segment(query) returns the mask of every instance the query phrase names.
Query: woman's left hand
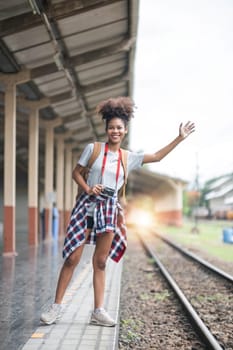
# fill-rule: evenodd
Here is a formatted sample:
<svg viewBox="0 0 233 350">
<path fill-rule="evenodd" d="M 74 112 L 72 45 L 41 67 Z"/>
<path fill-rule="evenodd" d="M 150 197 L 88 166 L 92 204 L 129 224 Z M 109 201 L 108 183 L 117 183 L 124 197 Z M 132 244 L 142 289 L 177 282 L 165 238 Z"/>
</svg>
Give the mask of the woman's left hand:
<svg viewBox="0 0 233 350">
<path fill-rule="evenodd" d="M 89 195 L 94 195 L 96 196 L 100 194 L 103 189 L 103 185 L 101 184 L 97 184 L 92 187 L 88 189 L 90 190 L 87 192 Z"/>
<path fill-rule="evenodd" d="M 189 135 L 195 131 L 195 124 L 192 122 L 188 121 L 184 126 L 183 123 L 180 124 L 179 129 L 179 136 L 183 139 L 184 139 L 189 136 Z"/>
</svg>

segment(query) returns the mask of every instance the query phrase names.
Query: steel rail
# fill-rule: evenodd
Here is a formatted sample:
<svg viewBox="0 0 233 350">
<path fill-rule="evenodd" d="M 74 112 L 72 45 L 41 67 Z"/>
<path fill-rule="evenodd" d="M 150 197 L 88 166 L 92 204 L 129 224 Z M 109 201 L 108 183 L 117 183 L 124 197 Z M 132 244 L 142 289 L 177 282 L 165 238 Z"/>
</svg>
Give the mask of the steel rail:
<svg viewBox="0 0 233 350">
<path fill-rule="evenodd" d="M 209 350 L 223 350 L 223 349 L 198 315 L 175 281 L 173 279 L 165 267 L 156 255 L 142 238 L 138 231 L 137 234 L 144 248 L 150 257 L 152 257 L 154 261 L 158 266 L 161 272 L 175 293 L 179 300 L 183 306 L 188 316 L 191 320 L 193 324 L 203 341 L 208 347 Z"/>
<path fill-rule="evenodd" d="M 186 249 L 183 248 L 177 244 L 165 237 L 156 232 L 153 232 L 156 236 L 177 250 L 184 255 L 197 262 L 208 269 L 212 272 L 216 273 L 217 275 L 222 277 L 226 280 L 232 283 L 233 283 L 233 276 L 220 269 L 203 259 L 192 253 Z"/>
</svg>

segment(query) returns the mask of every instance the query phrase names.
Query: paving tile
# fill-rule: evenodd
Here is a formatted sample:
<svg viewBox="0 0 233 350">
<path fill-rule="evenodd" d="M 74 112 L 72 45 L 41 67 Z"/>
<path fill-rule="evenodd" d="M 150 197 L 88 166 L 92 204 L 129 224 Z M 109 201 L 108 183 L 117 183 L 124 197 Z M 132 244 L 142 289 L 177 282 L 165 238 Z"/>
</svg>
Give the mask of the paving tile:
<svg viewBox="0 0 233 350">
<path fill-rule="evenodd" d="M 10 260 L 0 259 L 0 301 L 4 300 L 2 311 L 6 317 L 1 324 L 0 337 L 4 340 L 3 349 L 18 350 L 107 350 L 115 349 L 113 342 L 117 334 L 118 328 L 93 326 L 89 324 L 93 305 L 92 269 L 91 258 L 93 247 L 85 247 L 83 257 L 64 298 L 63 313 L 62 319 L 56 324 L 48 326 L 40 324 L 39 319 L 41 313 L 52 301 L 55 291 L 58 273 L 62 264 L 61 245 L 54 250 L 51 243 L 46 243 L 31 251 L 19 252 L 18 257 Z M 117 264 L 109 260 L 107 267 L 105 298 L 105 307 L 112 317 L 118 318 L 119 299 L 122 262 Z M 8 328 L 15 322 L 16 328 Z"/>
</svg>

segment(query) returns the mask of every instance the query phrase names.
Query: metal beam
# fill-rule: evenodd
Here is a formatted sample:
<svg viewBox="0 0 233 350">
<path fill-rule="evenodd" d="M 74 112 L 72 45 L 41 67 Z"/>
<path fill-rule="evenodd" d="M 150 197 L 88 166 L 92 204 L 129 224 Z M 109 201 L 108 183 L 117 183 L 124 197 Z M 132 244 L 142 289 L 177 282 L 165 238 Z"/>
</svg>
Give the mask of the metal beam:
<svg viewBox="0 0 233 350">
<path fill-rule="evenodd" d="M 89 51 L 82 54 L 71 57 L 70 58 L 70 64 L 73 66 L 77 66 L 95 61 L 102 58 L 107 57 L 121 51 L 128 51 L 133 45 L 135 41 L 134 37 L 133 39 L 125 39 L 123 40 L 119 43 L 104 47 L 100 49 Z M 55 63 L 51 63 L 45 65 L 36 67 L 31 70 L 31 75 L 32 79 L 35 79 L 49 74 L 56 73 L 58 70 L 57 66 Z"/>
<path fill-rule="evenodd" d="M 90 84 L 86 86 L 81 86 L 82 92 L 85 94 L 91 93 L 91 92 L 95 91 L 112 86 L 124 81 L 128 81 L 129 79 L 128 72 L 126 72 L 121 75 L 111 78 L 103 80 L 99 82 Z"/>
<path fill-rule="evenodd" d="M 59 102 L 63 100 L 65 100 L 73 98 L 75 96 L 73 96 L 71 91 L 68 91 L 63 93 L 55 95 L 49 97 L 50 99 L 51 104 Z"/>
<path fill-rule="evenodd" d="M 47 9 L 46 10 L 53 18 L 57 20 L 82 13 L 87 12 L 93 9 L 101 7 L 110 5 L 110 4 L 122 1 L 123 0 L 90 0 L 86 1 L 80 0 L 69 0 L 54 4 Z M 43 25 L 42 21 L 40 16 L 37 16 L 32 13 L 25 13 L 20 15 L 0 21 L 0 37 L 2 37 L 10 35 L 33 28 L 38 26 Z"/>
</svg>

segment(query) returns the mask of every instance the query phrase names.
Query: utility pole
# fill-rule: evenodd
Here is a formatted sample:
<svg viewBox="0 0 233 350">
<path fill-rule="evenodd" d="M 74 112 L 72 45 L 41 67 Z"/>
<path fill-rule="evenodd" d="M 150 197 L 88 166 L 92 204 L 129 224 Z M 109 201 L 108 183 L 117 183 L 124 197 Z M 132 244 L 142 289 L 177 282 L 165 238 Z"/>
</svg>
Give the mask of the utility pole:
<svg viewBox="0 0 233 350">
<path fill-rule="evenodd" d="M 195 204 L 194 207 L 194 226 L 191 230 L 192 233 L 199 233 L 198 222 L 198 213 L 200 192 L 199 183 L 199 167 L 198 156 L 198 152 L 196 152 L 196 172 L 195 177 L 194 188 L 196 192 Z"/>
</svg>

